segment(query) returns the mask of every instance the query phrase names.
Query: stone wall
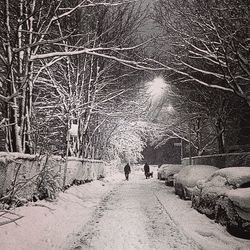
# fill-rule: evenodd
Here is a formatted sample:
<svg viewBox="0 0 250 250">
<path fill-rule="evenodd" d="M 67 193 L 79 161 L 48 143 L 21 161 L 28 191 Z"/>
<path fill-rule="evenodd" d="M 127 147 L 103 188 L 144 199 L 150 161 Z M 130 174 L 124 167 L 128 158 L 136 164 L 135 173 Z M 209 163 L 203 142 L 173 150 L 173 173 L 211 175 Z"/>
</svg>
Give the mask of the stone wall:
<svg viewBox="0 0 250 250">
<path fill-rule="evenodd" d="M 23 156 L 25 155 L 14 153 L 16 154 L 9 154 L 0 152 L 0 157 L 0 196 L 5 195 L 11 188 L 13 183 L 16 183 L 18 195 L 25 196 L 29 193 L 34 191 L 35 187 L 33 183 L 36 176 L 39 171 L 39 166 L 36 161 L 36 156 L 29 155 Z"/>
<path fill-rule="evenodd" d="M 250 152 L 246 152 L 242 153 L 235 153 L 221 154 L 209 155 L 192 157 L 192 165 L 211 165 L 220 168 L 230 167 L 239 166 L 250 166 Z M 183 158 L 182 160 L 182 164 L 185 165 L 189 165 L 189 158 Z"/>
<path fill-rule="evenodd" d="M 27 198 L 35 192 L 36 192 L 36 184 L 37 178 L 42 169 L 46 168 L 54 179 L 56 179 L 61 188 L 63 185 L 63 180 L 66 163 L 65 159 L 58 156 L 49 156 L 51 157 L 24 154 L 18 153 L 12 153 L 0 152 L 0 197 L 5 195 L 12 188 L 14 182 L 17 189 L 17 195 L 21 197 Z M 80 158 L 69 157 L 68 159 L 65 185 L 71 184 L 75 180 L 93 180 L 110 175 L 115 166 L 112 165 L 99 160 L 79 159 Z"/>
</svg>

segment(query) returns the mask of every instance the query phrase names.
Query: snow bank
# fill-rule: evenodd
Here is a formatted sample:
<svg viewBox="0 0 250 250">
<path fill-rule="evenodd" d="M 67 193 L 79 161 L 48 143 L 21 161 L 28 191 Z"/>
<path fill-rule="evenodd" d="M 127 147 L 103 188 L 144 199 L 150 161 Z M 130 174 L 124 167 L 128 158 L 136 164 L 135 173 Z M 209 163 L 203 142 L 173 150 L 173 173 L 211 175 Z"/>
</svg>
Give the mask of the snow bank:
<svg viewBox="0 0 250 250">
<path fill-rule="evenodd" d="M 67 239 L 74 233 L 78 232 L 81 228 L 89 219 L 92 213 L 104 195 L 106 193 L 118 182 L 124 178 L 120 173 L 101 181 L 96 181 L 78 186 L 73 186 L 63 193 L 60 193 L 56 201 L 52 202 L 42 201 L 35 203 L 29 203 L 28 206 L 17 208 L 12 212 L 24 217 L 16 222 L 16 224 L 12 223 L 7 224 L 0 227 L 1 233 L 0 235 L 1 249 L 6 250 L 23 250 L 34 249 L 38 250 L 51 249 L 61 249 Z M 0 217 L 0 223 L 3 218 Z"/>
<path fill-rule="evenodd" d="M 197 242 L 201 247 L 201 249 L 206 250 L 218 249 L 223 250 L 246 250 L 250 249 L 250 241 L 248 240 L 237 238 L 229 234 L 226 230 L 226 228 L 216 223 L 212 220 L 208 218 L 191 207 L 191 201 L 185 201 L 178 198 L 174 193 L 173 188 L 168 186 L 162 185 L 162 188 L 157 191 L 156 194 L 159 199 L 164 206 L 175 223 L 185 234 Z"/>
</svg>

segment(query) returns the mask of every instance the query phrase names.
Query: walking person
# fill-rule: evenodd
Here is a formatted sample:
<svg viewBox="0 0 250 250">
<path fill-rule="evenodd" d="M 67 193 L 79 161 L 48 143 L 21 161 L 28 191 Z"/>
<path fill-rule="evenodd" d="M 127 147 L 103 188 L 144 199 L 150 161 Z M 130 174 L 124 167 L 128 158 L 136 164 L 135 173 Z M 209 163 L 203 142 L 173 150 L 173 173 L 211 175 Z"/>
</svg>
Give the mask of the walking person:
<svg viewBox="0 0 250 250">
<path fill-rule="evenodd" d="M 131 169 L 129 163 L 127 163 L 124 168 L 125 177 L 128 182 L 129 179 L 129 174 L 131 173 Z"/>
<path fill-rule="evenodd" d="M 144 171 L 146 179 L 149 177 L 150 168 L 148 164 L 147 165 L 147 161 L 144 166 Z"/>
</svg>

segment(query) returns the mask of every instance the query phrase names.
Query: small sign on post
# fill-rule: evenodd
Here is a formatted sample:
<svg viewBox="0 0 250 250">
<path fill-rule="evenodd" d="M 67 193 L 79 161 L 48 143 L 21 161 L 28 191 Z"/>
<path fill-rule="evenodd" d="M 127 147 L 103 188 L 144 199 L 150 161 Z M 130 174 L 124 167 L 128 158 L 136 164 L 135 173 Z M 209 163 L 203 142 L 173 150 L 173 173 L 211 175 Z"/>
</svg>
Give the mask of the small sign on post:
<svg viewBox="0 0 250 250">
<path fill-rule="evenodd" d="M 174 146 L 179 147 L 180 147 L 181 160 L 183 157 L 183 151 L 182 140 L 180 137 L 180 142 L 176 142 L 175 141 Z"/>
</svg>

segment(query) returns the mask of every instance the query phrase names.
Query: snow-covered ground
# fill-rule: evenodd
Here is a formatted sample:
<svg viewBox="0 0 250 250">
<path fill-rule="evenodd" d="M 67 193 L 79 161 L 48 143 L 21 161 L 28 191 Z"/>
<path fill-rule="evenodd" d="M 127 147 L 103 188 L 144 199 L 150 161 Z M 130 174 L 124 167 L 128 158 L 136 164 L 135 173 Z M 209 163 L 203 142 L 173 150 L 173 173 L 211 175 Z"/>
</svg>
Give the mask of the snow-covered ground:
<svg viewBox="0 0 250 250">
<path fill-rule="evenodd" d="M 0 250 L 29 250 L 34 249 L 38 250 L 63 249 L 146 249 L 223 249 L 250 249 L 250 241 L 236 238 L 227 233 L 224 227 L 220 226 L 191 208 L 189 201 L 180 200 L 173 192 L 173 188 L 164 186 L 164 182 L 153 179 L 145 179 L 142 171 L 133 171 L 129 182 L 124 181 L 124 174 L 117 174 L 107 179 L 72 187 L 59 195 L 58 199 L 54 202 L 41 201 L 25 207 L 17 208 L 14 212 L 25 217 L 15 222 L 0 226 Z M 0 216 L 0 222 L 7 219 Z"/>
<path fill-rule="evenodd" d="M 41 201 L 34 203 L 30 203 L 29 206 L 17 208 L 14 212 L 25 217 L 13 223 L 0 226 L 0 250 L 40 250 L 61 249 L 65 241 L 71 234 L 79 231 L 82 227 L 91 217 L 93 210 L 98 204 L 104 195 L 110 191 L 113 187 L 115 185 L 122 180 L 123 176 L 124 175 L 119 174 L 102 181 L 96 181 L 78 186 L 73 186 L 63 193 L 60 193 L 56 201 L 52 202 Z M 6 218 L 0 217 L 0 223 L 7 220 Z"/>
<path fill-rule="evenodd" d="M 143 174 L 133 175 L 131 181 L 125 182 L 114 189 L 113 192 L 106 196 L 100 205 L 96 210 L 94 215 L 88 223 L 78 235 L 66 245 L 64 249 L 82 249 L 123 250 L 128 250 L 133 249 L 137 250 L 152 249 L 158 250 L 169 249 L 198 250 L 199 246 L 182 232 L 179 229 L 173 222 L 155 195 L 152 186 L 153 182 L 144 179 Z"/>
</svg>

